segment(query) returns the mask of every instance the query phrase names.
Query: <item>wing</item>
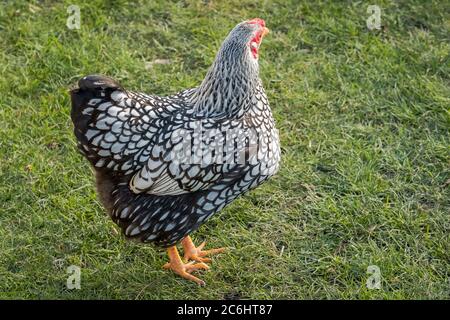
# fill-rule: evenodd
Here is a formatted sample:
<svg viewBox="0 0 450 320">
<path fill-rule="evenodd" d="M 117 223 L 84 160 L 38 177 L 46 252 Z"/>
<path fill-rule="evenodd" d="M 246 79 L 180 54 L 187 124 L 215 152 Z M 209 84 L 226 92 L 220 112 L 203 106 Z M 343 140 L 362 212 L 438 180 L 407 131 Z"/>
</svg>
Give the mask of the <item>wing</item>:
<svg viewBox="0 0 450 320">
<path fill-rule="evenodd" d="M 245 134 L 246 126 L 242 120 L 195 118 L 191 109 L 187 108 L 184 102 L 195 89 L 186 90 L 172 97 L 160 97 L 124 91 L 113 79 L 102 76 L 88 76 L 79 81 L 80 88 L 72 91 L 72 119 L 74 123 L 79 149 L 98 170 L 112 171 L 118 174 L 133 175 L 129 187 L 134 193 L 146 193 L 158 195 L 175 195 L 207 189 L 220 180 L 225 183 L 238 177 L 246 163 L 239 160 L 248 156 L 251 149 Z"/>
<path fill-rule="evenodd" d="M 240 176 L 247 163 L 253 159 L 251 155 L 256 153 L 255 143 L 249 139 L 243 121 L 225 120 L 218 123 L 210 119 L 194 119 L 187 116 L 177 115 L 170 124 L 165 127 L 165 132 L 160 134 L 151 149 L 147 163 L 134 175 L 130 182 L 130 189 L 136 193 L 145 193 L 157 195 L 178 195 L 208 189 L 218 182 L 225 183 L 230 183 Z"/>
</svg>

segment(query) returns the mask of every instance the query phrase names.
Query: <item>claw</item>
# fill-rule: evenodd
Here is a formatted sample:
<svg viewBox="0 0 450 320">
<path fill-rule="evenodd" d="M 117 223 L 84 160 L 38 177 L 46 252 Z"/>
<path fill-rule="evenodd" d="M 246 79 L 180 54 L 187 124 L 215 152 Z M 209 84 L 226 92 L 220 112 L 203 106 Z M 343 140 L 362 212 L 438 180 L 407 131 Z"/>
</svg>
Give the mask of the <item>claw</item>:
<svg viewBox="0 0 450 320">
<path fill-rule="evenodd" d="M 203 251 L 202 249 L 206 246 L 206 242 L 202 242 L 198 247 L 196 247 L 189 236 L 186 237 L 186 238 L 182 240 L 182 244 L 184 249 L 184 257 L 185 261 L 193 260 L 199 262 L 205 263 L 206 262 L 211 262 L 211 258 L 205 258 L 205 256 L 220 253 L 225 251 L 225 248 L 212 249 Z"/>
<path fill-rule="evenodd" d="M 196 277 L 191 274 L 193 271 L 201 269 L 208 270 L 209 266 L 202 262 L 198 263 L 194 263 L 194 261 L 189 262 L 185 264 L 181 259 L 178 253 L 176 246 L 168 248 L 168 253 L 170 261 L 162 266 L 165 269 L 169 269 L 184 278 L 195 282 L 201 286 L 206 285 L 204 281 Z"/>
</svg>

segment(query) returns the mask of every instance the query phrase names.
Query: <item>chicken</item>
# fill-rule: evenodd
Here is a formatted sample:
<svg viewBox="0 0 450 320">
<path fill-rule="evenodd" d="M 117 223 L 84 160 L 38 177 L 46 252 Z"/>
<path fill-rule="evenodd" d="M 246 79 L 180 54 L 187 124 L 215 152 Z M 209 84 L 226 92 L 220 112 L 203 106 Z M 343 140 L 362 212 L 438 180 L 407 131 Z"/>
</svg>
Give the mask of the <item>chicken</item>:
<svg viewBox="0 0 450 320">
<path fill-rule="evenodd" d="M 241 195 L 261 184 L 278 171 L 280 158 L 280 143 L 271 110 L 259 76 L 258 53 L 262 39 L 268 32 L 264 20 L 256 18 L 238 24 L 227 36 L 205 78 L 198 87 L 185 90 L 173 95 L 163 97 L 128 91 L 116 81 L 106 76 L 90 75 L 79 80 L 77 89 L 71 90 L 72 109 L 71 114 L 79 150 L 94 168 L 99 199 L 114 222 L 118 224 L 126 237 L 167 248 L 169 261 L 164 267 L 203 286 L 203 281 L 190 273 L 195 270 L 208 268 L 209 256 L 224 249 L 203 250 L 204 243 L 196 247 L 189 236 L 213 215 Z M 184 250 L 184 261 L 180 258 L 176 245 L 180 241 Z"/>
</svg>

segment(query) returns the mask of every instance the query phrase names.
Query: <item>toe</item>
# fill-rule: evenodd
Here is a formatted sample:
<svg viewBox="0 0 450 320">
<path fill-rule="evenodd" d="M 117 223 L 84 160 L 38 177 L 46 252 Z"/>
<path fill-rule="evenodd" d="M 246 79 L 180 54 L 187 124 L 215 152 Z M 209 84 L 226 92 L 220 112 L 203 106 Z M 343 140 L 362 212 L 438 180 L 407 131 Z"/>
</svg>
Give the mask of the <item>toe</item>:
<svg viewBox="0 0 450 320">
<path fill-rule="evenodd" d="M 200 269 L 207 270 L 209 269 L 209 266 L 202 262 L 194 264 L 189 264 L 185 265 L 185 268 L 186 272 L 192 272 L 192 271 Z"/>
<path fill-rule="evenodd" d="M 196 261 L 203 262 L 210 262 L 213 260 L 209 258 L 204 258 L 199 256 L 195 256 L 195 257 L 192 258 Z"/>
<path fill-rule="evenodd" d="M 221 253 L 225 251 L 225 248 L 220 248 L 216 249 L 212 249 L 203 251 L 201 251 L 197 254 L 201 257 L 208 255 Z"/>
<path fill-rule="evenodd" d="M 184 278 L 195 282 L 200 286 L 204 286 L 205 284 L 206 283 L 202 280 L 196 277 L 189 273 L 186 272 L 182 274 L 179 274 Z"/>
<path fill-rule="evenodd" d="M 187 261 L 191 260 L 199 262 L 211 262 L 211 259 L 209 258 L 204 258 L 202 257 L 198 254 L 188 254 L 184 256 L 185 261 Z"/>
<path fill-rule="evenodd" d="M 205 247 L 206 243 L 206 241 L 205 241 L 201 243 L 197 248 L 198 251 L 200 251 Z"/>
</svg>

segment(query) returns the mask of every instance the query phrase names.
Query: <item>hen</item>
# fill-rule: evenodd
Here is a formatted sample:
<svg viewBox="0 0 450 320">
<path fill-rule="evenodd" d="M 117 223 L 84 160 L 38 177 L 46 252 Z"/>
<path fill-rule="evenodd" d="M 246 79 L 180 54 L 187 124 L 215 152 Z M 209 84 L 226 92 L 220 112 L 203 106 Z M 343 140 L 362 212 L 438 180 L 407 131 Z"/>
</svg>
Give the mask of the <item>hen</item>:
<svg viewBox="0 0 450 320">
<path fill-rule="evenodd" d="M 105 76 L 89 75 L 79 80 L 77 88 L 71 91 L 72 108 L 71 115 L 79 150 L 94 168 L 99 199 L 111 217 L 121 228 L 126 237 L 168 248 L 169 261 L 164 267 L 172 270 L 183 277 L 201 284 L 205 283 L 190 273 L 197 269 L 208 269 L 209 255 L 224 249 L 203 250 L 204 243 L 196 247 L 188 235 L 239 196 L 256 187 L 276 173 L 279 167 L 280 153 L 279 139 L 270 107 L 259 76 L 258 53 L 263 36 L 268 33 L 264 20 L 256 18 L 239 24 L 232 30 L 223 43 L 203 82 L 197 87 L 164 97 L 127 91 L 116 81 Z M 184 261 L 180 258 L 176 246 L 180 241 L 184 250 Z"/>
</svg>

